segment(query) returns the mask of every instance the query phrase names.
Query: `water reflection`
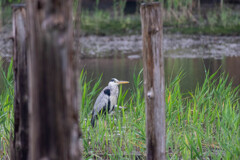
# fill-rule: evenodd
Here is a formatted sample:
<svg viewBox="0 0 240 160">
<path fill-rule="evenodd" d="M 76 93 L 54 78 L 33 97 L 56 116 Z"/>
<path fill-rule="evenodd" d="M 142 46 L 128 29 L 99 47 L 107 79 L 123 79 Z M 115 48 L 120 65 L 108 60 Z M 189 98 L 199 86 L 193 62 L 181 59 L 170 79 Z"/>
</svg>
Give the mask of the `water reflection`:
<svg viewBox="0 0 240 160">
<path fill-rule="evenodd" d="M 217 77 L 224 72 L 229 74 L 229 78 L 233 80 L 233 85 L 236 86 L 240 84 L 240 70 L 239 72 L 240 64 L 240 57 L 226 57 L 222 59 L 217 59 L 187 58 L 168 58 L 170 57 L 164 59 L 165 67 L 165 82 L 168 83 L 172 81 L 180 72 L 183 72 L 184 76 L 181 82 L 181 91 L 184 92 L 193 91 L 196 87 L 197 83 L 202 84 L 206 73 L 205 70 L 212 74 L 218 71 Z M 80 68 L 84 68 L 88 76 L 88 80 L 93 79 L 96 81 L 102 74 L 102 80 L 101 87 L 106 86 L 111 78 L 116 78 L 120 80 L 127 80 L 133 83 L 133 75 L 138 74 L 141 69 L 143 65 L 142 63 L 142 59 L 134 59 L 132 60 L 124 58 L 114 58 L 112 59 L 83 59 L 80 63 Z M 5 71 L 7 71 L 7 67 L 9 63 L 8 61 L 4 60 L 3 67 Z M 3 88 L 3 78 L 1 74 L 0 79 L 0 92 Z M 132 84 L 127 85 L 123 85 L 123 89 L 131 88 Z"/>
<path fill-rule="evenodd" d="M 211 74 L 215 73 L 218 69 L 218 75 L 224 72 L 229 73 L 230 78 L 233 80 L 234 87 L 235 86 L 239 85 L 240 79 L 240 73 L 238 70 L 240 67 L 240 57 L 226 57 L 222 59 L 208 59 L 196 58 L 192 59 L 188 58 L 165 58 L 164 63 L 165 61 L 165 80 L 167 84 L 174 79 L 182 70 L 184 76 L 181 82 L 181 88 L 182 92 L 193 91 L 198 83 L 201 85 L 203 82 L 207 70 Z M 133 81 L 133 74 L 137 74 L 142 68 L 142 60 L 140 59 L 131 60 L 123 58 L 121 59 L 85 59 L 81 61 L 81 68 L 85 68 L 88 73 L 88 78 L 92 78 L 97 79 L 101 75 L 103 75 L 102 80 L 102 87 L 104 87 L 112 77 L 122 80 L 126 80 Z M 124 86 L 124 88 L 131 87 L 131 86 Z"/>
<path fill-rule="evenodd" d="M 224 63 L 224 67 L 226 72 L 230 74 L 229 75 L 233 80 L 234 87 L 235 86 L 236 86 L 240 84 L 240 57 L 226 57 Z"/>
<path fill-rule="evenodd" d="M 83 59 L 80 64 L 80 68 L 84 68 L 87 72 L 88 76 L 88 79 L 91 79 L 91 77 L 96 80 L 102 75 L 102 81 L 101 85 L 102 87 L 106 86 L 111 79 L 112 78 L 116 78 L 120 80 L 126 80 L 130 81 L 130 83 L 133 81 L 133 75 L 134 73 L 138 74 L 142 67 L 142 62 L 139 60 L 130 60 L 123 58 L 120 59 L 116 58 L 114 59 Z M 131 84 L 127 85 L 123 85 L 123 89 L 128 87 L 132 85 Z"/>
</svg>

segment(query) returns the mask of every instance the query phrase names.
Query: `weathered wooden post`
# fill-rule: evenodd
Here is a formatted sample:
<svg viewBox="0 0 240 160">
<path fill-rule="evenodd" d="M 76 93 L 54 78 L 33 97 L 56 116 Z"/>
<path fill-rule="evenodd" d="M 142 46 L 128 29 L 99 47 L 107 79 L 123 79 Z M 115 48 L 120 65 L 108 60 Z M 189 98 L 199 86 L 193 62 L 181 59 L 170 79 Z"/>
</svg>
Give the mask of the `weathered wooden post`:
<svg viewBox="0 0 240 160">
<path fill-rule="evenodd" d="M 78 104 L 78 86 L 76 70 L 77 61 L 73 49 L 72 7 L 72 0 L 28 0 L 28 11 L 30 44 L 29 65 L 29 90 L 30 100 L 29 104 L 30 116 L 30 160 L 46 160 L 50 159 L 67 160 L 77 160 L 81 159 L 79 142 L 80 134 L 79 127 Z"/>
<path fill-rule="evenodd" d="M 143 3 L 140 8 L 141 16 L 142 29 L 143 43 L 143 55 L 144 77 L 144 90 L 146 105 L 146 118 L 147 148 L 147 160 L 162 160 L 166 159 L 165 152 L 165 104 L 164 69 L 164 59 L 162 49 L 162 20 L 161 11 L 162 11 L 160 3 Z"/>
<path fill-rule="evenodd" d="M 28 109 L 28 73 L 27 64 L 28 66 L 27 57 L 28 48 L 27 37 L 28 37 L 27 33 L 26 12 L 25 5 L 20 4 L 18 5 L 12 5 L 13 16 L 12 21 L 13 26 L 14 48 L 13 47 L 14 53 L 13 57 L 14 71 L 14 80 L 15 80 L 14 84 L 15 88 L 14 89 L 15 94 L 14 101 L 14 138 L 12 143 L 11 160 L 28 160 L 28 151 L 29 149 L 28 144 L 29 140 Z"/>
</svg>

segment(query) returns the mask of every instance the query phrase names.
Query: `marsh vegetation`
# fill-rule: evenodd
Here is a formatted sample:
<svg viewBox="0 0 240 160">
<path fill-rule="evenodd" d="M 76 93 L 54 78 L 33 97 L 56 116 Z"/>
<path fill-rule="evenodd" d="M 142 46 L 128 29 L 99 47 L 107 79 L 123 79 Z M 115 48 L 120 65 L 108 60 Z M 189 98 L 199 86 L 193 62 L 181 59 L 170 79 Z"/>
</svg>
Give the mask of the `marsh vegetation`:
<svg viewBox="0 0 240 160">
<path fill-rule="evenodd" d="M 163 13 L 164 27 L 167 32 L 173 33 L 196 34 L 226 35 L 240 35 L 240 17 L 239 4 L 235 5 L 223 0 L 216 2 L 211 0 L 207 3 L 200 0 L 154 0 L 161 2 L 163 7 Z M 82 34 L 89 35 L 87 34 L 106 35 L 118 35 L 141 34 L 141 25 L 139 11 L 139 7 L 142 2 L 148 2 L 152 0 L 136 0 L 131 6 L 127 0 L 113 0 L 107 7 L 103 7 L 102 3 L 107 3 L 99 0 L 91 1 L 91 7 L 83 5 L 81 12 L 81 24 Z M 4 0 L 0 2 L 2 22 L 6 24 L 11 17 L 11 9 L 9 4 L 14 3 L 18 3 L 25 2 L 22 0 Z M 79 12 L 77 12 L 79 4 L 79 0 L 74 0 L 73 6 L 74 20 L 78 19 Z M 128 10 L 131 10 L 130 14 Z"/>
<path fill-rule="evenodd" d="M 201 86 L 197 85 L 194 91 L 185 93 L 181 91 L 180 81 L 184 78 L 184 73 L 179 73 L 166 87 L 166 97 L 167 149 L 167 155 L 168 159 L 175 159 L 180 157 L 184 159 L 206 158 L 221 159 L 236 159 L 240 156 L 239 147 L 240 145 L 238 140 L 240 136 L 239 126 L 240 122 L 239 111 L 240 107 L 239 100 L 239 87 L 233 87 L 231 82 L 226 74 L 222 74 L 217 77 L 217 72 L 211 75 L 206 72 L 204 83 Z M 91 111 L 96 97 L 99 93 L 101 89 L 101 78 L 87 81 L 88 74 L 82 70 L 79 82 L 82 89 L 82 100 L 80 108 L 80 125 L 82 129 L 83 135 L 84 157 L 87 159 L 95 157 L 102 157 L 111 159 L 122 158 L 128 159 L 132 157 L 136 157 L 140 159 L 145 159 L 146 144 L 145 125 L 145 105 L 143 93 L 142 71 L 133 75 L 132 89 L 124 90 L 121 86 L 118 101 L 118 105 L 127 107 L 124 109 L 117 109 L 113 115 L 108 115 L 99 117 L 96 127 L 92 128 L 90 123 L 91 117 Z M 0 113 L 0 120 L 1 126 L 0 131 L 1 141 L 0 152 L 1 159 L 9 157 L 10 133 L 13 128 L 13 75 L 11 65 L 6 73 L 1 71 L 4 81 L 5 86 L 0 96 L 0 102 L 1 106 Z"/>
<path fill-rule="evenodd" d="M 200 0 L 186 0 L 182 1 L 178 0 L 158 0 L 162 3 L 163 9 L 163 23 L 166 32 L 174 33 L 195 34 L 201 34 L 224 35 L 240 35 L 240 14 L 239 10 L 235 6 L 224 3 L 220 3 L 208 2 L 211 4 L 201 4 Z M 141 34 L 141 25 L 139 11 L 138 7 L 141 3 L 136 1 L 136 9 L 134 13 L 130 14 L 125 14 L 127 6 L 127 0 L 122 1 L 113 1 L 113 7 L 108 9 L 109 10 L 99 8 L 99 1 L 96 1 L 94 8 L 90 10 L 86 8 L 82 8 L 82 17 L 81 15 L 82 23 L 82 29 L 83 33 L 88 34 L 107 35 L 111 35 L 113 34 L 118 35 Z M 147 0 L 140 2 L 148 2 Z"/>
</svg>

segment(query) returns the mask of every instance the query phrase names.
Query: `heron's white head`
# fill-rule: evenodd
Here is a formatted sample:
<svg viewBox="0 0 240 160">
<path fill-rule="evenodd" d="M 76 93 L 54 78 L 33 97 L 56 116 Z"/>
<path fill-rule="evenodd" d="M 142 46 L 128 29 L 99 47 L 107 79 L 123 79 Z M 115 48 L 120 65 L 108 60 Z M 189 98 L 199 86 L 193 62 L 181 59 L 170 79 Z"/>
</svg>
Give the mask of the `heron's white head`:
<svg viewBox="0 0 240 160">
<path fill-rule="evenodd" d="M 112 78 L 108 84 L 108 86 L 118 86 L 120 84 L 127 84 L 130 82 L 126 81 L 120 81 L 115 78 Z"/>
</svg>

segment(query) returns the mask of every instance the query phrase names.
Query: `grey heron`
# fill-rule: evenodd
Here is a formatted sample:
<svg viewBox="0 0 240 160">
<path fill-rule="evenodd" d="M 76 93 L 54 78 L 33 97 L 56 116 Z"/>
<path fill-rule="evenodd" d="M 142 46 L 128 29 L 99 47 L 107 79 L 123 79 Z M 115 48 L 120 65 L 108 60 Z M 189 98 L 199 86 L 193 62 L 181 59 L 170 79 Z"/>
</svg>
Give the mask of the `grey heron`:
<svg viewBox="0 0 240 160">
<path fill-rule="evenodd" d="M 111 113 L 117 106 L 118 93 L 119 93 L 118 85 L 121 84 L 126 84 L 130 82 L 126 81 L 120 81 L 115 78 L 112 78 L 108 84 L 100 93 L 96 100 L 93 108 L 92 115 L 91 123 L 94 128 L 95 122 L 96 117 L 97 119 L 98 114 L 103 113 L 101 114 L 106 114 L 106 112 Z"/>
</svg>

